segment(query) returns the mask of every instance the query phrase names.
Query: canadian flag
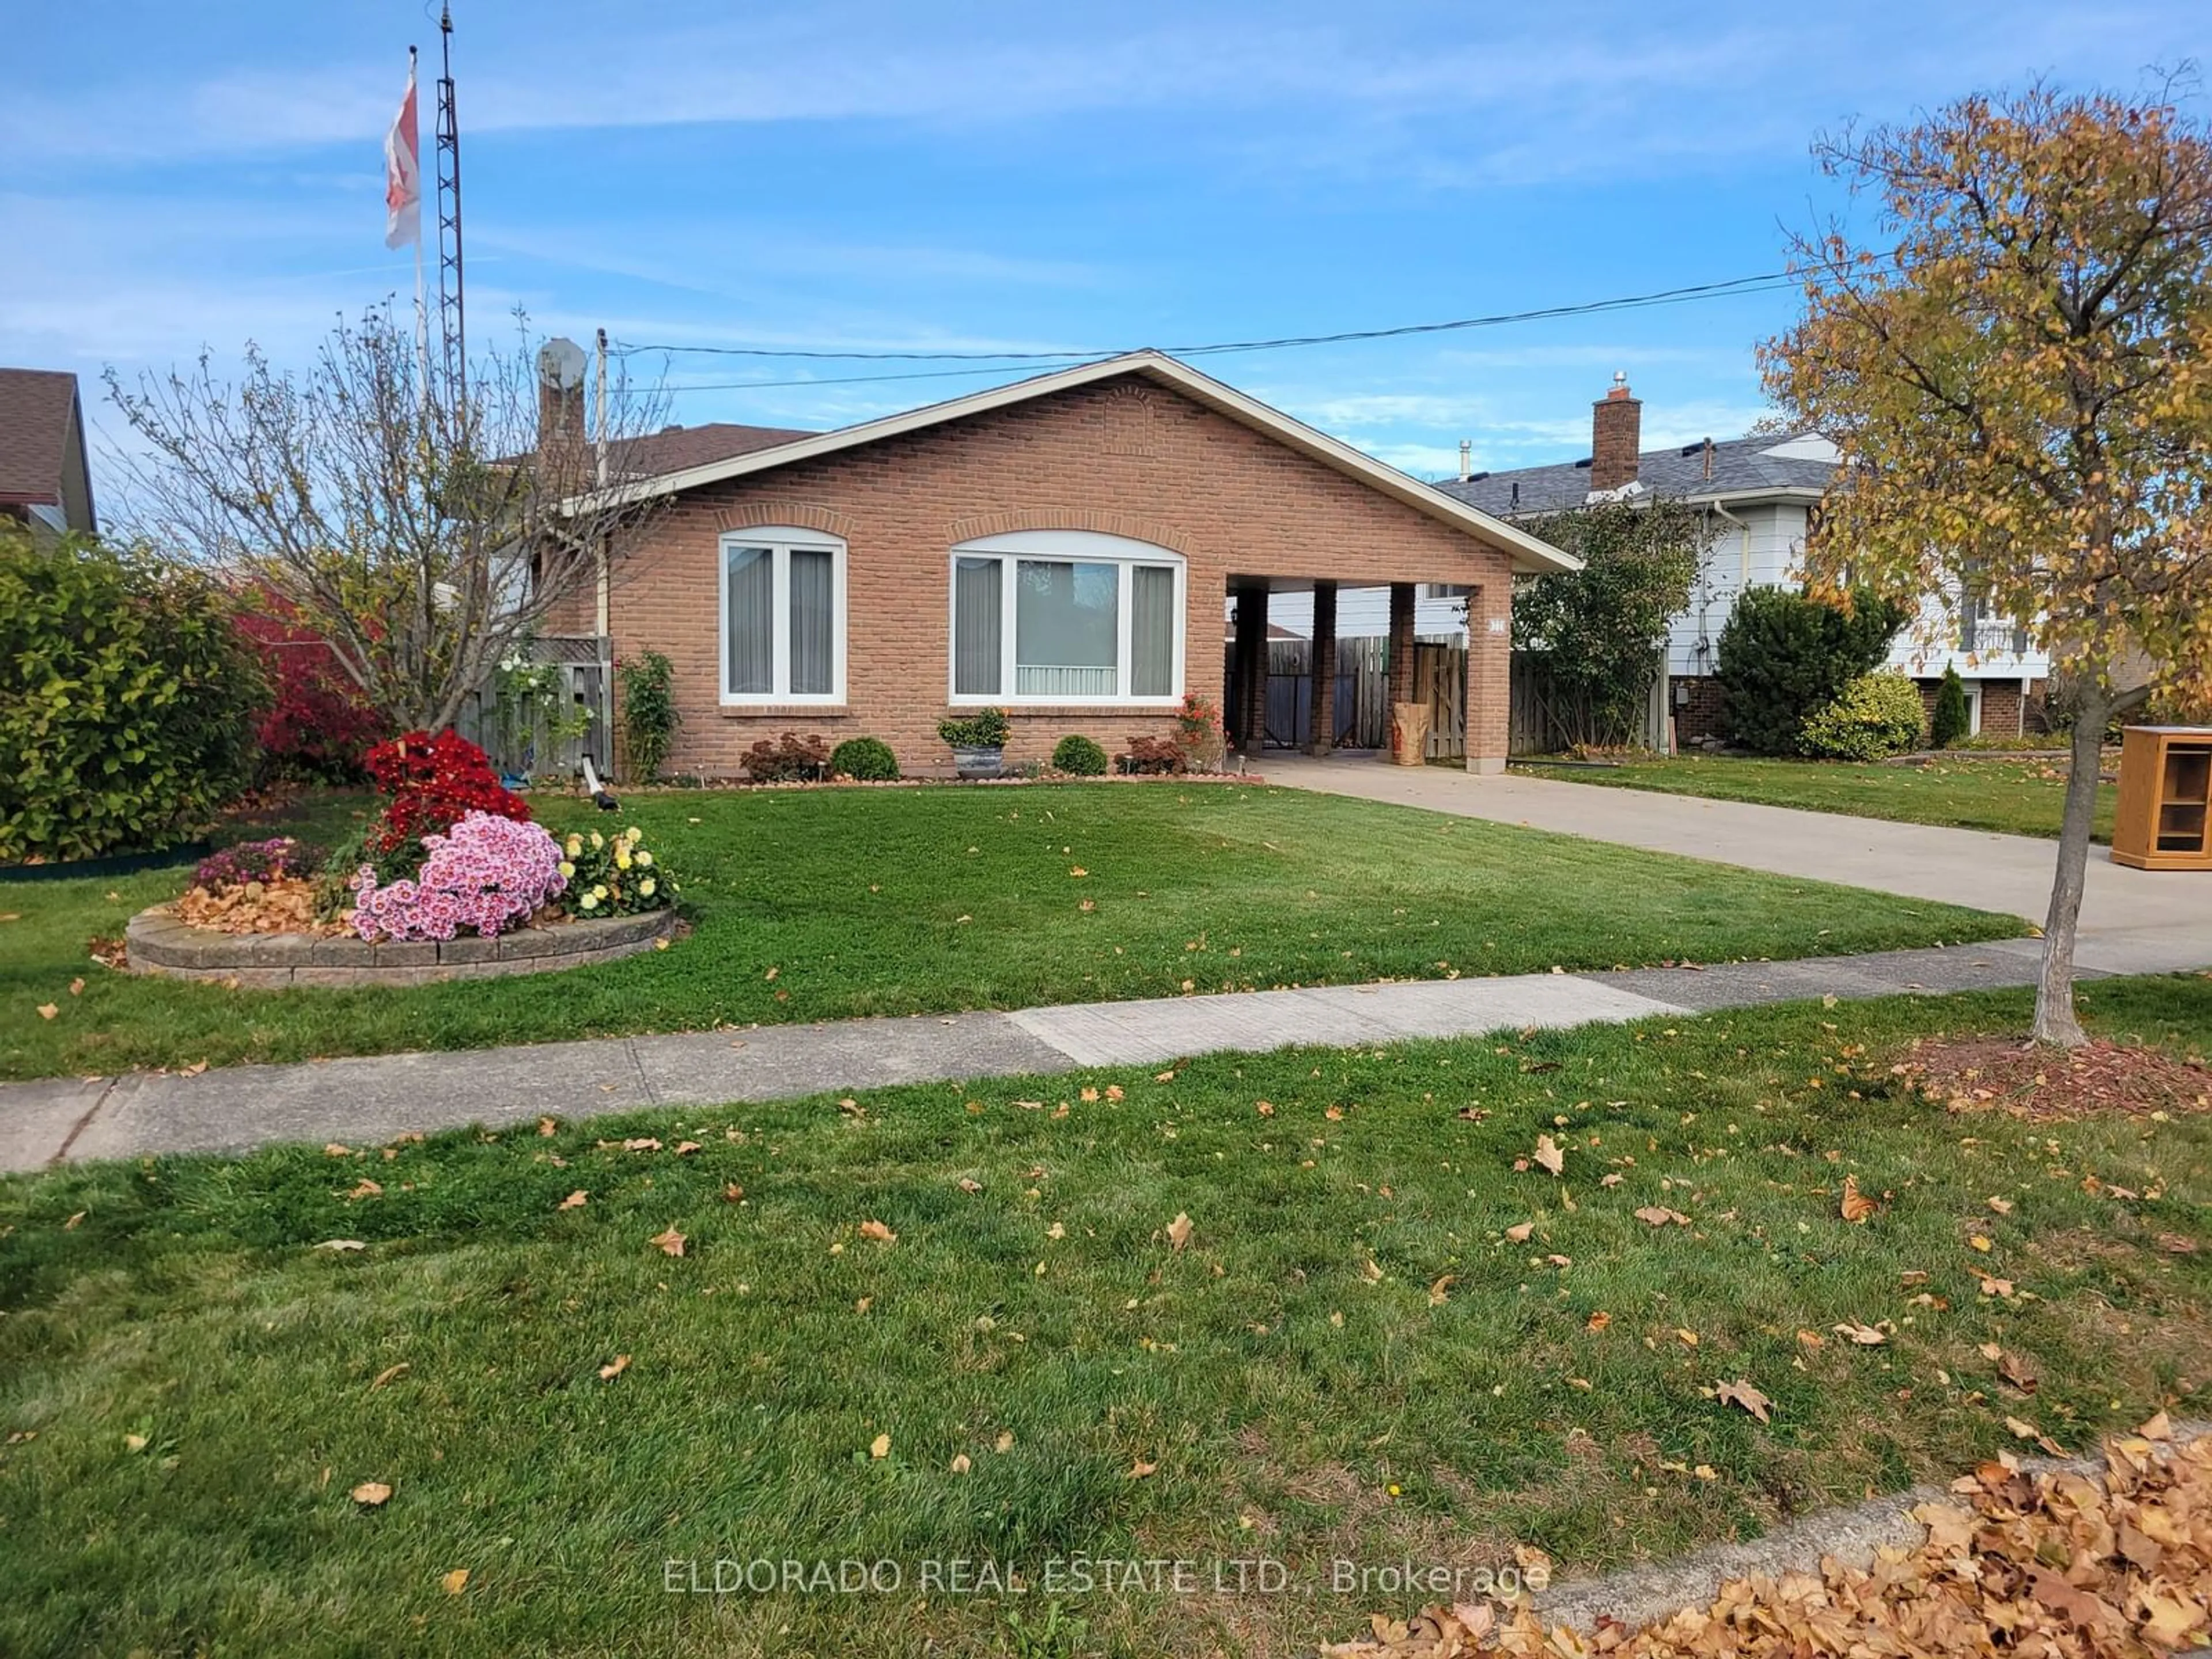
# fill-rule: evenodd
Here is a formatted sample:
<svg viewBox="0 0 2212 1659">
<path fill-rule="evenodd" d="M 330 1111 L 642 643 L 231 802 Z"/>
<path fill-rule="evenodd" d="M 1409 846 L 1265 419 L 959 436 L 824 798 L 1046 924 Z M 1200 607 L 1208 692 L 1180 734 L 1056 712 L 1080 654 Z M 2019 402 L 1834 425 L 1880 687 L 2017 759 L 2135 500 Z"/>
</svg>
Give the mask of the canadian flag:
<svg viewBox="0 0 2212 1659">
<path fill-rule="evenodd" d="M 389 249 L 419 243 L 421 192 L 416 86 L 414 57 L 410 50 L 410 70 L 404 96 L 385 142 L 387 217 L 386 246 Z"/>
</svg>

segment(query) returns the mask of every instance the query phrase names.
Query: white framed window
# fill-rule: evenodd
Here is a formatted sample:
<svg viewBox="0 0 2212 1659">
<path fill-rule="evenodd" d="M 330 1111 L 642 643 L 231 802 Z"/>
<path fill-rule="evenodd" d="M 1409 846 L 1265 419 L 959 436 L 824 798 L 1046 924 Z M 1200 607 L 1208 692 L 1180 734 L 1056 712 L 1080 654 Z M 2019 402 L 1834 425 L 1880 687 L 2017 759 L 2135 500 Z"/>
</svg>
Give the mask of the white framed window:
<svg viewBox="0 0 2212 1659">
<path fill-rule="evenodd" d="M 819 532 L 782 526 L 763 526 L 725 532 L 719 539 L 720 666 L 720 702 L 725 705 L 841 704 L 846 700 L 846 543 L 839 538 Z"/>
<path fill-rule="evenodd" d="M 1173 704 L 1182 696 L 1187 569 L 1181 556 L 1148 543 L 1091 531 L 1039 531 L 991 536 L 956 545 L 951 556 L 950 697 L 952 703 L 978 705 L 1123 704 L 1139 706 Z"/>
</svg>

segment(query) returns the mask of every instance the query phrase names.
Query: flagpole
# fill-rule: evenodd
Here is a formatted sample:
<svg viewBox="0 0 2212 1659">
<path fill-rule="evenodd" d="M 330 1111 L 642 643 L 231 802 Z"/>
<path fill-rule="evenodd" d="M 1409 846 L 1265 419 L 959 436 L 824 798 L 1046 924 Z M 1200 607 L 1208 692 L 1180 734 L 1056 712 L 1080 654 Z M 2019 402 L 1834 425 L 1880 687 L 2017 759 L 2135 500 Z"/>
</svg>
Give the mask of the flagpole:
<svg viewBox="0 0 2212 1659">
<path fill-rule="evenodd" d="M 414 239 L 414 264 L 417 356 L 421 401 L 427 408 L 432 398 L 431 368 L 424 255 L 418 216 L 416 233 Z M 409 96 L 413 99 L 416 85 L 417 50 L 410 45 Z"/>
</svg>

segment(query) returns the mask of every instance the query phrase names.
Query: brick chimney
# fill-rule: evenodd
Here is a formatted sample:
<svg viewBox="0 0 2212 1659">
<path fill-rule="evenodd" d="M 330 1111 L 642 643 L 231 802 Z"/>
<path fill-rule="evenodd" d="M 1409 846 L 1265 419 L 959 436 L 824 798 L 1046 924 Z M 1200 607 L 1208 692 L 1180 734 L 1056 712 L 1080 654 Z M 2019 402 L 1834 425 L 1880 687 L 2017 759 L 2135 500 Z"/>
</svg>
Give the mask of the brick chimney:
<svg viewBox="0 0 2212 1659">
<path fill-rule="evenodd" d="M 1589 488 L 1593 491 L 1612 490 L 1638 479 L 1641 401 L 1632 396 L 1625 373 L 1616 373 L 1610 390 L 1593 407 L 1593 448 Z"/>
</svg>

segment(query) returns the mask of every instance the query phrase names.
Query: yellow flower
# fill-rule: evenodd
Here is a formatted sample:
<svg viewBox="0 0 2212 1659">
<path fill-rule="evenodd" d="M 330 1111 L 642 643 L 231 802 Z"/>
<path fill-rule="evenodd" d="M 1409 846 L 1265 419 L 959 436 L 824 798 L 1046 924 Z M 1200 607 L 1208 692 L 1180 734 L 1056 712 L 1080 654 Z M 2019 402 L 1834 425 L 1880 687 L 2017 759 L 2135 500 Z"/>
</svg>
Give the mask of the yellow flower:
<svg viewBox="0 0 2212 1659">
<path fill-rule="evenodd" d="M 591 845 L 595 851 L 603 848 L 605 845 L 604 838 L 599 832 L 595 831 L 591 833 L 590 839 Z"/>
<path fill-rule="evenodd" d="M 596 909 L 599 901 L 596 893 L 586 893 L 580 902 L 580 908 L 585 910 Z"/>
<path fill-rule="evenodd" d="M 605 899 L 608 896 L 608 888 L 604 884 L 596 884 L 591 890 L 591 896 L 596 899 Z"/>
<path fill-rule="evenodd" d="M 580 855 L 581 849 L 581 841 L 580 836 L 572 834 L 566 838 L 565 851 L 571 859 Z"/>
<path fill-rule="evenodd" d="M 575 873 L 575 866 L 574 863 L 565 859 L 557 865 L 558 872 L 565 879 L 574 878 Z"/>
<path fill-rule="evenodd" d="M 616 854 L 616 864 L 618 868 L 626 870 L 631 866 L 632 860 L 626 845 L 618 844 Z"/>
<path fill-rule="evenodd" d="M 625 832 L 625 836 L 627 840 L 633 843 L 641 840 L 642 833 L 641 830 L 635 826 L 631 826 Z"/>
<path fill-rule="evenodd" d="M 653 879 L 648 877 L 641 881 L 639 890 L 641 896 L 651 897 L 656 890 L 656 884 Z"/>
<path fill-rule="evenodd" d="M 641 867 L 651 867 L 653 862 L 653 858 L 650 852 L 641 850 L 635 855 L 635 862 Z"/>
</svg>

